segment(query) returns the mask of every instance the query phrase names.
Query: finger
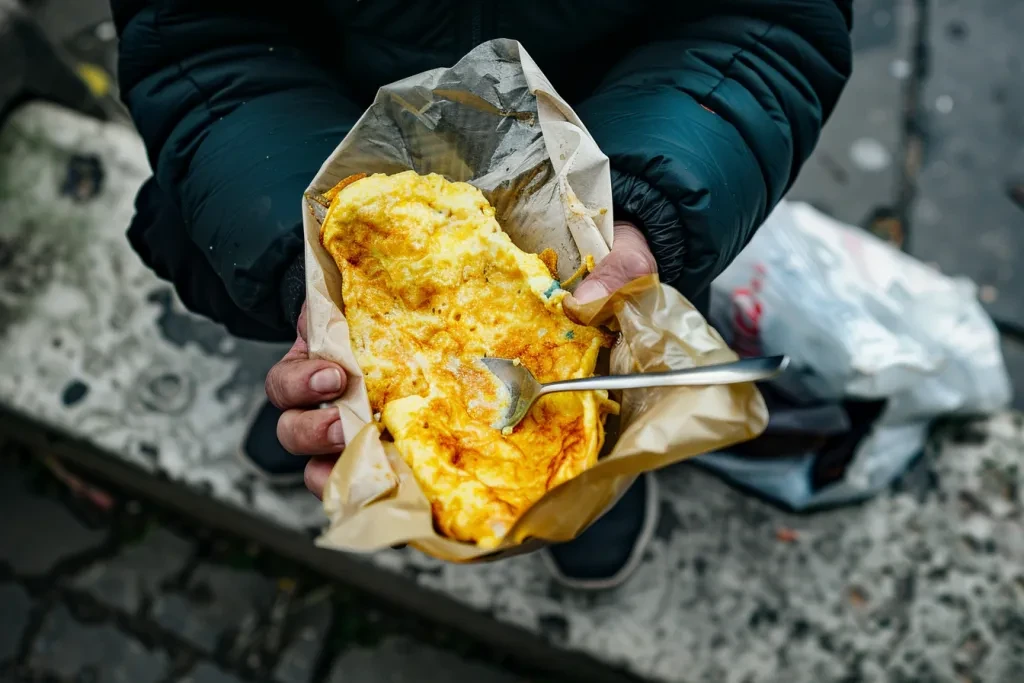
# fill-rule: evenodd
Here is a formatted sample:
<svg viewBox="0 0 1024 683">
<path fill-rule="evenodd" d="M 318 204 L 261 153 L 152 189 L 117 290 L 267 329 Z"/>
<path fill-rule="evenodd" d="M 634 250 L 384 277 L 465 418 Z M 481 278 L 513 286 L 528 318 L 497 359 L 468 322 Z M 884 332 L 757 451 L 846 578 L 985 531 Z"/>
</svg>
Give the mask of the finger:
<svg viewBox="0 0 1024 683">
<path fill-rule="evenodd" d="M 304 473 L 304 482 L 307 489 L 322 501 L 324 489 L 337 458 L 313 458 L 307 463 Z"/>
<path fill-rule="evenodd" d="M 301 340 L 304 344 L 308 341 L 307 330 L 307 323 L 308 319 L 307 317 L 306 302 L 304 301 L 301 308 L 297 323 L 298 340 Z"/>
<path fill-rule="evenodd" d="M 282 410 L 314 406 L 322 402 L 335 399 L 344 391 L 347 379 L 345 373 L 338 365 L 325 360 L 311 359 L 301 354 L 294 355 L 290 352 L 284 359 L 273 366 L 266 376 L 265 389 L 268 397 L 275 406 Z"/>
<path fill-rule="evenodd" d="M 577 289 L 573 295 L 576 303 L 583 304 L 609 295 L 637 278 L 657 272 L 657 264 L 642 233 L 633 225 L 626 223 L 616 223 L 615 228 L 613 247 L 611 251 Z"/>
<path fill-rule="evenodd" d="M 282 446 L 289 452 L 296 455 L 307 456 L 331 454 L 338 454 L 344 447 L 345 437 L 338 409 L 332 407 L 314 410 L 285 410 L 277 422 L 277 437 Z"/>
<path fill-rule="evenodd" d="M 283 357 L 282 360 L 303 360 L 308 358 L 308 347 L 305 339 L 300 336 L 297 336 L 295 341 Z"/>
</svg>

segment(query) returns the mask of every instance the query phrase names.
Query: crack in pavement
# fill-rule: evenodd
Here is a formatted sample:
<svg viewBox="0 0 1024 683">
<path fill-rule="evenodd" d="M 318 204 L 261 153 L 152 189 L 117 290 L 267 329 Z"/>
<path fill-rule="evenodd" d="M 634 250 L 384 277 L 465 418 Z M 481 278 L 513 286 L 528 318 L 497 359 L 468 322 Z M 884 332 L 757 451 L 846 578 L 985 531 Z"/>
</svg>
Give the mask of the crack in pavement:
<svg viewBox="0 0 1024 683">
<path fill-rule="evenodd" d="M 929 76 L 929 56 L 928 39 L 930 24 L 929 0 L 912 0 L 912 43 L 910 57 L 910 70 L 903 89 L 900 165 L 894 212 L 901 233 L 900 248 L 904 251 L 909 251 L 912 237 L 911 212 L 917 193 L 917 182 L 924 158 L 926 141 L 924 126 L 925 111 L 923 101 L 924 86 Z"/>
</svg>

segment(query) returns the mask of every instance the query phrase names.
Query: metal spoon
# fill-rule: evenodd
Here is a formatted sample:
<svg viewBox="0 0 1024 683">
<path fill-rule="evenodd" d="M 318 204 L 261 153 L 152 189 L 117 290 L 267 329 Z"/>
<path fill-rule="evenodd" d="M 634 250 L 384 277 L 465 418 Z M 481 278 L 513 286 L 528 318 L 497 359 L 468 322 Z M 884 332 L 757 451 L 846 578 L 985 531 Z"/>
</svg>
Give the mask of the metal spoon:
<svg viewBox="0 0 1024 683">
<path fill-rule="evenodd" d="M 789 360 L 785 355 L 744 359 L 733 362 L 664 372 L 590 377 L 540 384 L 525 366 L 512 360 L 490 357 L 483 358 L 482 362 L 508 390 L 510 400 L 504 415 L 495 423 L 494 428 L 504 430 L 515 426 L 524 418 L 532 406 L 541 396 L 558 392 L 600 390 L 619 390 L 640 388 L 686 386 L 704 386 L 741 383 L 767 379 L 779 374 L 788 366 Z"/>
</svg>

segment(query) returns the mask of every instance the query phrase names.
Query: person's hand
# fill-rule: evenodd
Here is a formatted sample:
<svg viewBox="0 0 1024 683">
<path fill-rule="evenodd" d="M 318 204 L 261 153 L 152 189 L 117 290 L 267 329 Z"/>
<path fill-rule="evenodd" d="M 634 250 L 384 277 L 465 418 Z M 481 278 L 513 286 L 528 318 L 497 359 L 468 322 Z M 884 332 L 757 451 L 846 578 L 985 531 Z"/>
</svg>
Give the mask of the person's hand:
<svg viewBox="0 0 1024 683">
<path fill-rule="evenodd" d="M 306 340 L 306 311 L 304 303 L 297 325 L 297 339 L 289 351 L 268 373 L 265 385 L 266 393 L 271 403 L 283 412 L 277 424 L 277 438 L 286 450 L 298 456 L 314 456 L 305 467 L 305 483 L 308 489 L 318 497 L 322 496 L 324 486 L 335 461 L 344 447 L 345 439 L 338 409 L 334 407 L 320 408 L 321 403 L 335 399 L 344 391 L 347 377 L 341 367 L 328 361 L 309 358 Z"/>
<path fill-rule="evenodd" d="M 577 288 L 573 295 L 576 303 L 583 304 L 607 296 L 637 278 L 657 273 L 657 264 L 642 232 L 631 223 L 620 221 L 614 224 L 613 248 Z"/>
</svg>

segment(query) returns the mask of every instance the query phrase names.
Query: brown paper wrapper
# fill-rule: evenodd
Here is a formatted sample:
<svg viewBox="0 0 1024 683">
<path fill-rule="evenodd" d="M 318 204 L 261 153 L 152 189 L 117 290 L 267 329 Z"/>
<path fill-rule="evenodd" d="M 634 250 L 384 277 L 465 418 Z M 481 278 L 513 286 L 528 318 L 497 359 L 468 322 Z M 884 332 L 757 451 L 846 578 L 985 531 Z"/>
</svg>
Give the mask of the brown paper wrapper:
<svg viewBox="0 0 1024 683">
<path fill-rule="evenodd" d="M 337 403 L 349 443 L 327 481 L 323 499 L 329 525 L 317 542 L 322 547 L 366 553 L 404 542 L 436 558 L 456 562 L 495 560 L 574 538 L 612 506 L 639 474 L 756 437 L 767 425 L 767 410 L 753 384 L 627 391 L 620 397 L 622 414 L 608 419 L 604 453 L 595 466 L 547 493 L 518 520 L 499 549 L 486 550 L 444 537 L 434 530 L 430 504 L 394 445 L 381 439 L 352 350 L 343 311 L 340 271 L 319 242 L 319 232 L 328 202 L 323 194 L 343 178 L 356 173 L 433 172 L 478 186 L 496 208 L 499 221 L 518 247 L 536 254 L 549 246 L 559 254 L 559 277 L 565 280 L 589 254 L 600 261 L 612 246 L 611 191 L 608 161 L 569 106 L 558 96 L 524 49 L 515 41 L 499 40 L 482 44 L 452 68 L 430 71 L 382 88 L 374 103 L 324 164 L 304 199 L 308 338 L 311 355 L 337 361 L 350 376 L 346 392 Z M 608 361 L 611 374 L 678 369 L 733 361 L 737 357 L 685 298 L 652 276 L 634 282 L 606 299 L 577 308 L 572 312 L 586 324 L 606 324 L 622 334 Z"/>
</svg>

